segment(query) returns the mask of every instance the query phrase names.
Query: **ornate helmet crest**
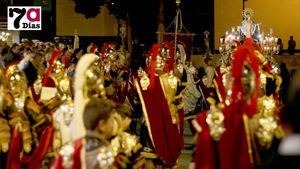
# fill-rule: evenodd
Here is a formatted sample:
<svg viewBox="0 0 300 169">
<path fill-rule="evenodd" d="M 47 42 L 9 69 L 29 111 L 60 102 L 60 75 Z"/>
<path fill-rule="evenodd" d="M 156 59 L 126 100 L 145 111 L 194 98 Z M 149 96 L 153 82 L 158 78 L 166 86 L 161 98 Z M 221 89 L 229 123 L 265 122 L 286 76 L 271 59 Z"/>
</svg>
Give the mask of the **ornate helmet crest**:
<svg viewBox="0 0 300 169">
<path fill-rule="evenodd" d="M 75 71 L 74 92 L 75 92 L 74 103 L 74 115 L 73 119 L 74 123 L 71 123 L 71 132 L 73 129 L 73 131 L 71 136 L 73 140 L 83 137 L 85 134 L 85 129 L 82 117 L 85 105 L 90 98 L 88 94 L 89 89 L 94 91 L 95 87 L 99 87 L 102 96 L 105 95 L 103 82 L 100 75 L 99 68 L 94 64 L 97 60 L 98 56 L 95 54 L 86 54 L 81 57 L 81 58 L 78 63 Z"/>
</svg>

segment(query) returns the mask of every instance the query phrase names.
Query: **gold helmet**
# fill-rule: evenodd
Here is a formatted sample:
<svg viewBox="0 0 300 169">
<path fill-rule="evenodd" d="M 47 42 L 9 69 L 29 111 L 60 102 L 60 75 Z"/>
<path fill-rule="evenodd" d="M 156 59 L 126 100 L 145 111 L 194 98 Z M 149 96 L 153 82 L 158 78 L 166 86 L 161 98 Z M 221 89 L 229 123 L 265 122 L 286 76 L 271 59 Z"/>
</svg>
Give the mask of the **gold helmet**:
<svg viewBox="0 0 300 169">
<path fill-rule="evenodd" d="M 6 70 L 5 74 L 5 78 L 7 83 L 7 87 L 13 91 L 21 91 L 26 89 L 27 87 L 27 80 L 24 72 L 21 72 L 19 68 L 18 64 L 11 64 Z"/>
<path fill-rule="evenodd" d="M 63 73 L 65 70 L 65 66 L 63 62 L 62 64 L 62 61 L 58 59 L 54 61 L 53 66 L 52 73 L 57 73 L 55 74 Z"/>
<path fill-rule="evenodd" d="M 255 77 L 254 73 L 250 67 L 246 63 L 243 67 L 241 80 L 243 88 L 244 97 L 248 100 L 252 95 L 255 89 Z"/>
<path fill-rule="evenodd" d="M 71 90 L 70 79 L 69 79 L 65 70 L 65 66 L 63 62 L 59 59 L 55 59 L 51 67 L 52 67 L 51 71 L 49 75 L 55 83 L 55 84 L 57 91 L 57 96 L 58 96 L 60 100 L 71 100 L 72 96 Z"/>
<path fill-rule="evenodd" d="M 107 42 L 109 43 L 105 43 L 102 48 L 102 56 L 103 60 L 105 58 L 112 60 L 116 60 L 117 49 L 116 51 L 117 44 L 113 42 Z"/>
<path fill-rule="evenodd" d="M 119 57 L 120 53 L 117 49 L 117 43 L 113 42 L 107 42 L 109 43 L 105 43 L 102 48 L 101 56 L 103 69 L 104 69 L 106 73 L 110 71 L 112 69 L 117 69 L 118 64 L 119 60 Z"/>
<path fill-rule="evenodd" d="M 150 52 L 149 50 L 149 56 L 147 59 L 147 64 L 149 67 L 154 66 L 156 70 L 166 72 L 174 71 L 174 50 L 173 45 L 166 41 L 161 44 L 162 45 L 156 44 L 154 44 L 151 50 Z M 154 63 L 155 63 L 155 65 L 151 65 Z"/>
<path fill-rule="evenodd" d="M 94 64 L 93 64 L 89 66 L 89 67 L 85 72 L 85 85 L 86 97 L 94 97 L 98 98 L 100 96 L 103 98 L 107 97 L 106 96 L 105 90 L 103 82 L 103 72 L 99 67 Z"/>
<path fill-rule="evenodd" d="M 165 65 L 165 61 L 163 57 L 164 56 L 168 56 L 169 54 L 165 48 L 160 48 L 162 47 L 158 44 L 154 44 L 148 54 L 148 58 L 146 60 L 147 67 L 148 69 L 155 68 L 155 70 L 159 70 L 163 71 Z"/>
</svg>

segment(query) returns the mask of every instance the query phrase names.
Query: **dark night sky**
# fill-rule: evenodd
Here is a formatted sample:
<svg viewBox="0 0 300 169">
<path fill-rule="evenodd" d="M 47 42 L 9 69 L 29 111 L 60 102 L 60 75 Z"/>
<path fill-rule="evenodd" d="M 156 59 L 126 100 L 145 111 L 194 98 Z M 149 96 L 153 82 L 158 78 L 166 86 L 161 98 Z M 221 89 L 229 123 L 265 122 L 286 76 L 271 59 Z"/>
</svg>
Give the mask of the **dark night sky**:
<svg viewBox="0 0 300 169">
<path fill-rule="evenodd" d="M 213 23 L 214 25 L 213 9 L 214 5 L 212 0 L 182 0 L 181 7 L 182 12 L 183 16 L 183 21 L 186 28 L 190 31 L 199 35 L 194 38 L 194 43 L 196 47 L 200 47 L 202 44 L 203 33 L 205 30 L 209 30 L 213 36 Z M 139 36 L 142 42 L 151 44 L 151 43 L 156 41 L 157 22 L 158 14 L 158 0 L 132 0 L 135 1 L 133 6 L 132 4 L 133 12 L 133 29 L 136 35 Z M 176 7 L 175 0 L 164 0 L 164 4 L 165 10 L 164 12 L 165 16 L 165 27 L 169 25 L 175 17 L 176 11 Z M 210 38 L 213 39 L 213 37 Z"/>
</svg>

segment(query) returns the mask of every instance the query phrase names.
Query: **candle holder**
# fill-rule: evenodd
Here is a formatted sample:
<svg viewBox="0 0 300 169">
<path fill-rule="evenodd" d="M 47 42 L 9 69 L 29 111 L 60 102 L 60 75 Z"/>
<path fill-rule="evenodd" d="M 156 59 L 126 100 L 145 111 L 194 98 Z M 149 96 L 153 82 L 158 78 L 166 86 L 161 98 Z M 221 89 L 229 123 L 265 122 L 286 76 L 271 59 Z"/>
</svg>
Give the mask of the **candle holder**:
<svg viewBox="0 0 300 169">
<path fill-rule="evenodd" d="M 275 35 L 274 37 L 273 31 L 274 30 L 270 29 L 269 33 L 264 36 L 263 32 L 260 37 L 259 42 L 260 45 L 263 50 L 263 54 L 266 56 L 272 56 L 279 53 L 279 45 L 277 44 L 278 40 L 278 39 Z"/>
<path fill-rule="evenodd" d="M 223 63 L 224 64 L 228 63 L 229 59 L 233 53 L 235 51 L 238 44 L 241 40 L 241 30 L 239 26 L 237 27 L 232 27 L 231 30 L 226 32 L 225 36 L 220 38 L 220 44 L 219 51 L 222 56 L 222 58 L 221 60 Z"/>
<path fill-rule="evenodd" d="M 278 54 L 280 49 L 279 48 L 278 41 L 278 37 L 274 36 L 273 31 L 274 30 L 270 29 L 268 34 L 264 35 L 264 33 L 261 34 L 259 40 L 259 45 L 261 46 L 262 52 L 265 57 L 270 63 L 272 68 L 273 68 L 274 72 L 278 74 L 280 73 L 280 69 L 279 65 L 275 59 L 274 59 L 273 55 Z"/>
</svg>

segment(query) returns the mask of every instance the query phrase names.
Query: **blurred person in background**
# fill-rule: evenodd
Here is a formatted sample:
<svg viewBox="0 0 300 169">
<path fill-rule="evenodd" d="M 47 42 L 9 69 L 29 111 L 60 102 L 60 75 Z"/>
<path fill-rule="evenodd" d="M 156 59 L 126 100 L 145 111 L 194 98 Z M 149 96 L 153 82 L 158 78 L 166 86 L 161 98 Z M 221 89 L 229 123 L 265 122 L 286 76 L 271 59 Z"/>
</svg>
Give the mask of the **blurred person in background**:
<svg viewBox="0 0 300 169">
<path fill-rule="evenodd" d="M 286 104 L 287 98 L 287 93 L 290 82 L 290 74 L 287 68 L 285 63 L 281 63 L 280 67 L 281 71 L 281 74 L 280 75 L 282 79 L 282 81 L 280 93 L 280 98 L 282 102 L 282 104 Z"/>
<path fill-rule="evenodd" d="M 293 38 L 293 36 L 290 36 L 290 40 L 288 42 L 288 51 L 290 55 L 294 55 L 295 54 L 296 42 Z"/>
<path fill-rule="evenodd" d="M 299 160 L 300 162 L 300 113 L 299 109 L 300 101 L 300 74 L 298 71 L 294 76 L 294 80 L 292 81 L 288 91 L 287 104 L 283 108 L 281 112 L 281 122 L 285 133 L 285 137 L 282 140 L 279 146 L 278 150 L 260 169 L 299 169 L 300 165 Z"/>
<path fill-rule="evenodd" d="M 283 46 L 282 39 L 280 38 L 278 38 L 277 44 L 279 47 L 279 51 L 278 55 L 283 55 Z"/>
</svg>

